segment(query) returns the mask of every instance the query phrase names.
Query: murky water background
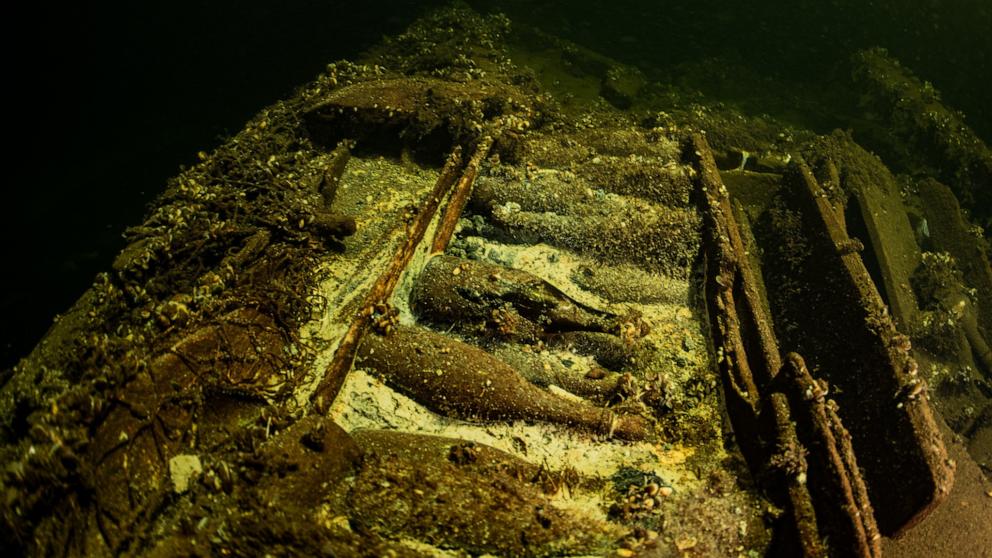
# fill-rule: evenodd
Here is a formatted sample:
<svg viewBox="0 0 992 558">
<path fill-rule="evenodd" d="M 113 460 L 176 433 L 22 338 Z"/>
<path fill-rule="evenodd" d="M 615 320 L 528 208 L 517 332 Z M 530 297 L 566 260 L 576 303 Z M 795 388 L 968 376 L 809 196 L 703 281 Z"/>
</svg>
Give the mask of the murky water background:
<svg viewBox="0 0 992 558">
<path fill-rule="evenodd" d="M 0 367 L 10 366 L 40 338 L 55 314 L 66 309 L 122 247 L 121 230 L 139 221 L 145 208 L 181 164 L 193 163 L 197 151 L 211 148 L 259 109 L 313 77 L 330 60 L 351 57 L 442 2 L 380 1 L 357 2 L 298 2 L 285 9 L 268 3 L 198 2 L 121 10 L 104 7 L 13 14 L 10 21 L 27 30 L 28 39 L 5 39 L 14 100 L 8 109 L 8 130 L 16 146 L 6 157 L 8 194 L 3 204 L 2 283 L 0 287 Z M 853 99 L 837 83 L 850 72 L 845 63 L 853 50 L 882 45 L 922 78 L 934 83 L 948 105 L 966 112 L 968 123 L 987 141 L 992 140 L 992 97 L 987 92 L 992 69 L 992 8 L 982 0 L 859 1 L 730 3 L 707 0 L 664 4 L 644 1 L 600 2 L 502 0 L 498 2 L 469 2 L 480 11 L 503 10 L 516 22 L 534 25 L 641 68 L 649 79 L 696 88 L 712 98 L 727 99 L 754 113 L 766 113 L 819 132 L 845 126 Z"/>
</svg>

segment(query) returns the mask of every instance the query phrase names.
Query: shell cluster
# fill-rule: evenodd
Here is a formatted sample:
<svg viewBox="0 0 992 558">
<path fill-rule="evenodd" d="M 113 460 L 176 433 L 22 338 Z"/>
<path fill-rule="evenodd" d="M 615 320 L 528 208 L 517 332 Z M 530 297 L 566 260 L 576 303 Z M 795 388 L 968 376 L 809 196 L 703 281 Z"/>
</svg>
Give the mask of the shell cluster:
<svg viewBox="0 0 992 558">
<path fill-rule="evenodd" d="M 611 506 L 610 515 L 628 520 L 650 514 L 660 514 L 662 505 L 665 499 L 673 494 L 673 487 L 656 482 L 648 482 L 643 484 L 632 484 L 628 486 L 626 493 L 619 501 Z"/>
</svg>

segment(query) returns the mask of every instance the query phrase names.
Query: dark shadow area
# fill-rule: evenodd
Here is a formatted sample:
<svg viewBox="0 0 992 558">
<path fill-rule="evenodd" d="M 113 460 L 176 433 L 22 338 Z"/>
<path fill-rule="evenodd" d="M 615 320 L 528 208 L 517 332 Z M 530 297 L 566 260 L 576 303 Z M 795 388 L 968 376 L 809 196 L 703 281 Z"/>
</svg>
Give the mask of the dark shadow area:
<svg viewBox="0 0 992 558">
<path fill-rule="evenodd" d="M 849 76 L 848 58 L 859 49 L 881 46 L 941 92 L 945 103 L 966 113 L 968 123 L 988 142 L 992 139 L 992 99 L 987 93 L 992 67 L 992 5 L 982 0 L 880 1 L 868 3 L 857 0 L 729 3 L 716 0 L 659 3 L 640 0 L 620 0 L 616 2 L 502 0 L 497 2 L 469 1 L 479 11 L 503 10 L 515 23 L 533 25 L 645 71 L 649 78 L 699 87 L 711 97 L 739 99 L 761 89 L 761 79 L 772 78 L 791 85 L 784 90 L 773 85 L 763 89 L 766 111 L 789 122 L 791 107 L 822 104 L 835 107 L 839 97 L 848 102 L 849 91 L 842 86 Z M 836 115 L 807 114 L 805 109 L 799 120 L 807 125 L 831 122 Z"/>
<path fill-rule="evenodd" d="M 182 164 L 193 164 L 198 150 L 210 150 L 262 108 L 290 94 L 295 87 L 314 78 L 331 61 L 353 57 L 388 34 L 400 32 L 417 15 L 442 2 L 380 1 L 353 3 L 306 1 L 284 5 L 227 1 L 158 4 L 32 7 L 10 14 L 8 22 L 21 32 L 5 34 L 12 125 L 5 127 L 16 148 L 8 156 L 7 193 L 2 205 L 3 239 L 0 255 L 5 270 L 0 288 L 0 368 L 11 366 L 39 340 L 57 313 L 64 312 L 123 247 L 122 230 L 141 221 L 146 208 Z"/>
<path fill-rule="evenodd" d="M 860 205 L 852 200 L 847 205 L 844 212 L 847 233 L 850 238 L 860 240 L 864 248 L 861 252 L 861 259 L 884 303 L 890 305 L 890 300 L 882 274 L 875 248 L 868 231 Z"/>
</svg>

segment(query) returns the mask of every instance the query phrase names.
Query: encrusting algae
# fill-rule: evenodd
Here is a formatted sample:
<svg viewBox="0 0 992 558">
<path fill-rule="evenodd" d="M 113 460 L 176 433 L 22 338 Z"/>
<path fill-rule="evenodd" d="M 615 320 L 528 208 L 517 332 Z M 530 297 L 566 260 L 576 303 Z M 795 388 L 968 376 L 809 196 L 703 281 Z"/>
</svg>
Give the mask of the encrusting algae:
<svg viewBox="0 0 992 558">
<path fill-rule="evenodd" d="M 961 233 L 982 214 L 980 191 L 921 180 L 912 188 L 844 133 L 819 136 L 721 105 L 675 104 L 642 72 L 566 41 L 457 5 L 431 13 L 353 62 L 337 62 L 291 97 L 264 110 L 238 134 L 173 180 L 144 223 L 128 231 L 129 246 L 0 387 L 3 545 L 23 554 L 105 555 L 560 556 L 879 556 L 884 536 L 906 532 L 964 496 L 950 477 L 977 471 L 983 447 L 974 445 L 974 460 L 945 441 L 929 405 L 936 367 L 965 363 L 987 379 L 987 296 L 973 292 L 987 277 L 987 243 Z M 857 82 L 881 88 L 880 73 L 904 71 L 876 50 L 858 57 Z M 938 176 L 942 181 L 977 176 L 976 146 L 926 165 L 961 164 L 967 169 Z M 988 419 L 965 420 L 946 399 L 951 426 L 982 441 Z"/>
</svg>

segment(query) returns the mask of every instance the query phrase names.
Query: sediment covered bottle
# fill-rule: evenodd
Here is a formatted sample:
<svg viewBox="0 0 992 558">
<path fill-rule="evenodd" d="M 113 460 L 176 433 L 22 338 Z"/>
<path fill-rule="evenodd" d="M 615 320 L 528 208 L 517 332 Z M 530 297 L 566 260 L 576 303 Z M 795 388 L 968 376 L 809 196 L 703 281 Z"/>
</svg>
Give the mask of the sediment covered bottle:
<svg viewBox="0 0 992 558">
<path fill-rule="evenodd" d="M 530 383 L 515 370 L 483 350 L 426 329 L 412 326 L 399 326 L 387 336 L 369 335 L 362 343 L 356 365 L 373 370 L 383 377 L 387 384 L 437 413 L 463 419 L 510 420 L 536 420 L 572 426 L 597 433 L 630 440 L 642 439 L 647 435 L 648 423 L 643 417 L 632 415 L 618 415 L 607 409 L 599 408 L 590 404 L 557 396 Z"/>
</svg>

